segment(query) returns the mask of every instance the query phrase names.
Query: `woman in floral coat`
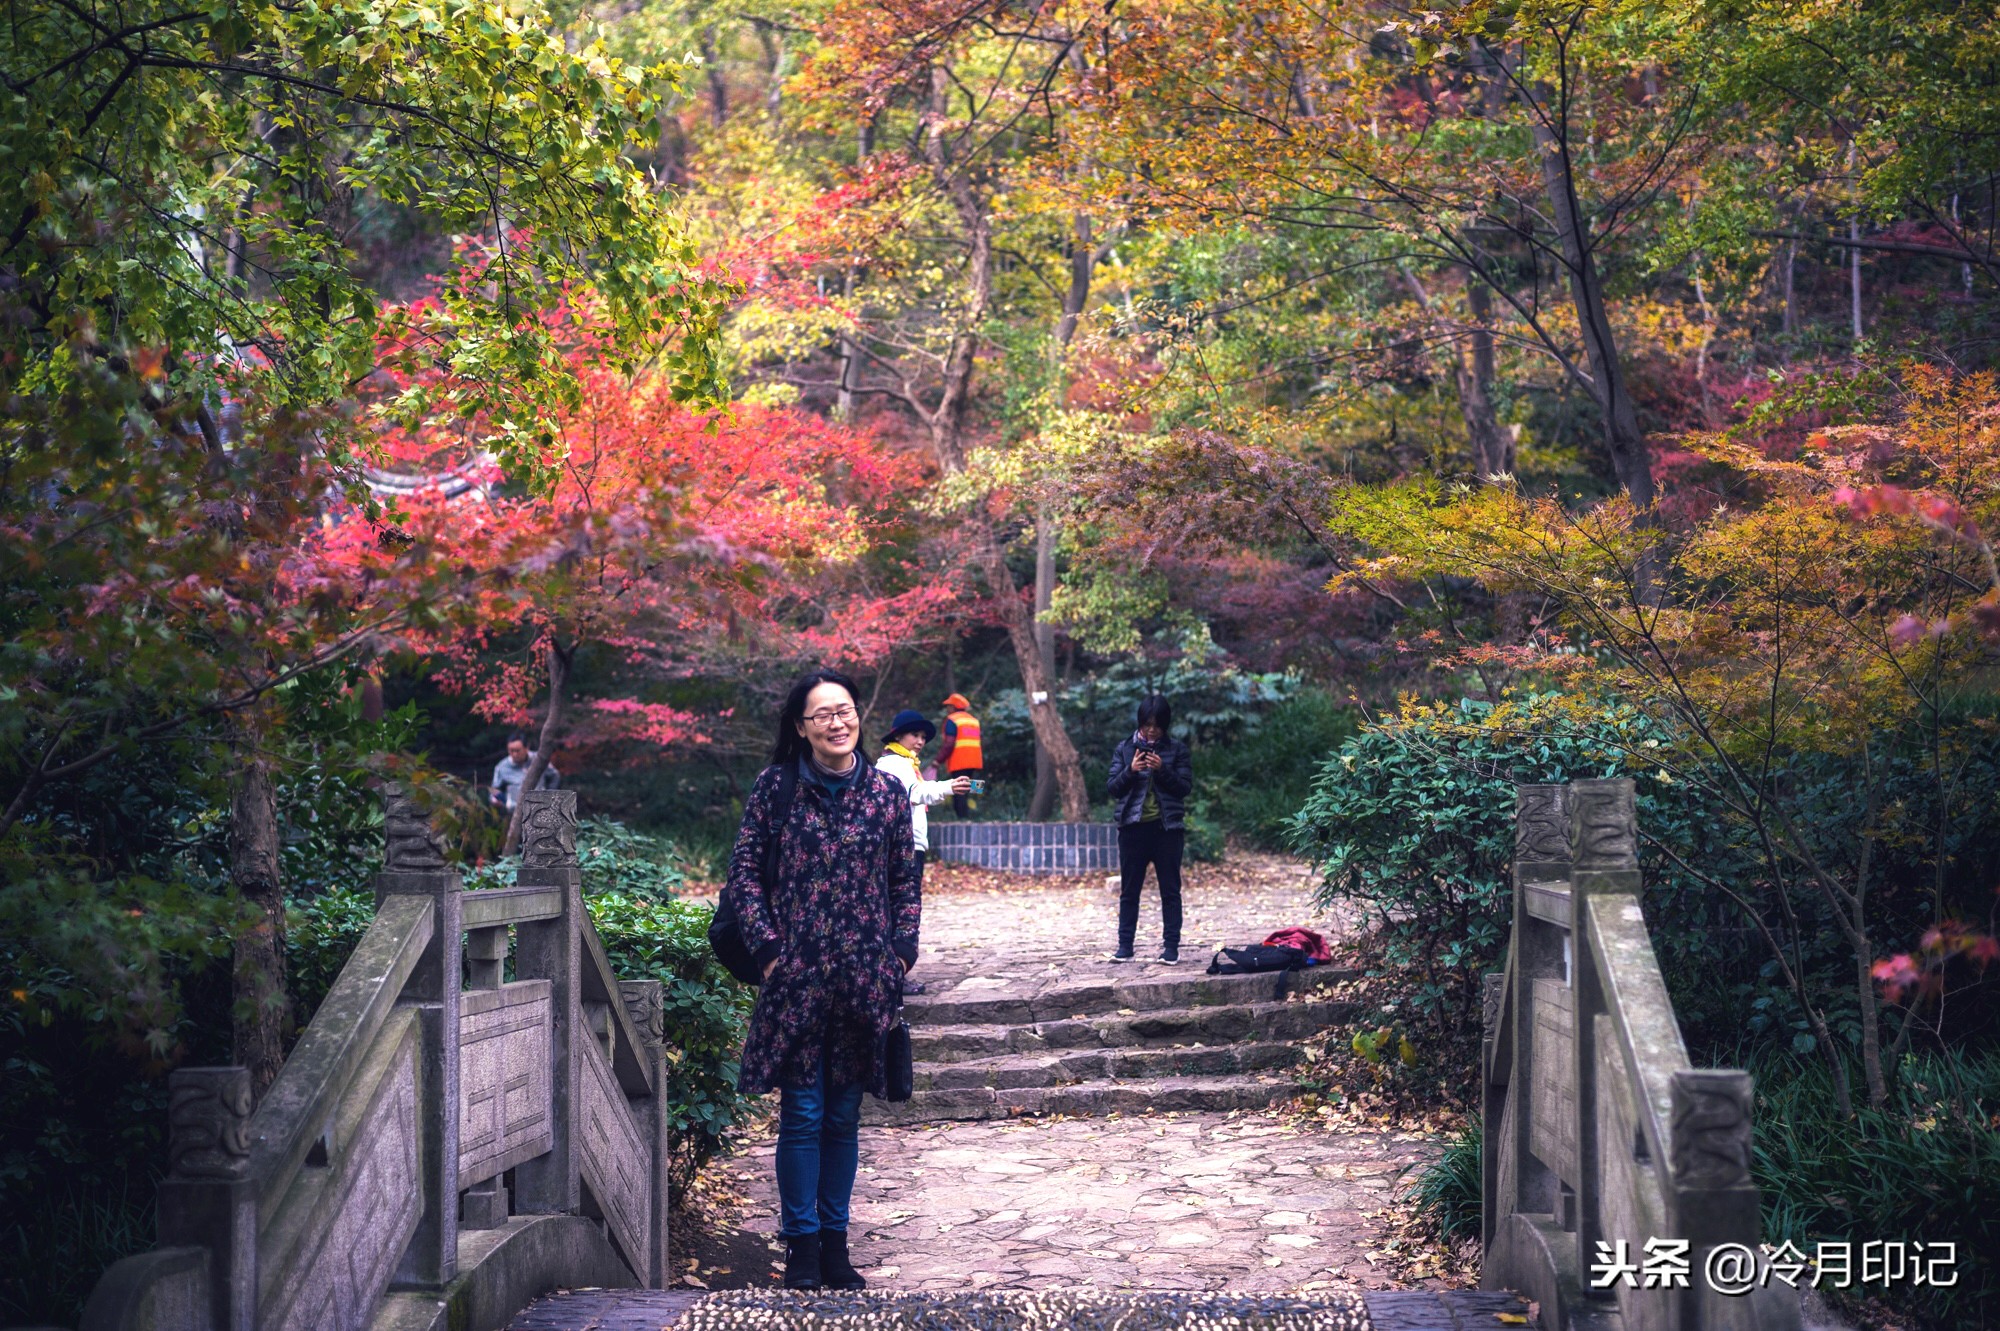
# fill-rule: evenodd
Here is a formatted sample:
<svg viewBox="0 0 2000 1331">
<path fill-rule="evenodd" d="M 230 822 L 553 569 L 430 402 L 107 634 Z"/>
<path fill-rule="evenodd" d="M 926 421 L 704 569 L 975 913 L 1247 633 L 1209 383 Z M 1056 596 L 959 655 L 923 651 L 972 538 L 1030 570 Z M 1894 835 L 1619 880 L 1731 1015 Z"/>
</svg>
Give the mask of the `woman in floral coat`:
<svg viewBox="0 0 2000 1331">
<path fill-rule="evenodd" d="M 858 1122 L 861 1093 L 886 1094 L 885 1043 L 899 1009 L 902 976 L 915 963 L 921 907 L 907 791 L 860 753 L 860 721 L 852 681 L 834 671 L 818 670 L 797 681 L 783 707 L 771 761 L 750 791 L 727 879 L 744 938 L 764 977 L 743 1050 L 739 1090 L 756 1096 L 777 1088 L 781 1094 L 776 1169 L 787 1249 L 785 1283 L 788 1288 L 862 1288 L 865 1283 L 850 1261 L 847 1243 L 849 1201 L 858 1166 Z M 782 827 L 773 825 L 783 774 L 789 767 L 797 785 Z M 767 844 L 778 836 L 776 873 L 764 881 Z"/>
</svg>

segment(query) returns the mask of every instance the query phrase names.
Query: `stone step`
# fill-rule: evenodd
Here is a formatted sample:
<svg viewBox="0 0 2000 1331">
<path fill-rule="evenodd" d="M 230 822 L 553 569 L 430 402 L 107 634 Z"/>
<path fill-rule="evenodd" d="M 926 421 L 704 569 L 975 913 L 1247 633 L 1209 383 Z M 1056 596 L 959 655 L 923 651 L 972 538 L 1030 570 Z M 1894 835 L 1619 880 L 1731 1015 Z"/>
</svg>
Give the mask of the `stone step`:
<svg viewBox="0 0 2000 1331">
<path fill-rule="evenodd" d="M 1026 1025 L 1107 1014 L 1274 1002 L 1290 994 L 1309 993 L 1357 973 L 1344 968 L 1314 967 L 1302 971 L 1210 976 L 1198 971 L 1165 972 L 1164 968 L 1145 967 L 1131 979 L 1071 980 L 1044 985 L 998 977 L 973 977 L 940 992 L 912 996 L 905 1001 L 905 1015 L 912 1025 Z"/>
<path fill-rule="evenodd" d="M 996 1090 L 1063 1086 L 1106 1079 L 1120 1081 L 1230 1075 L 1289 1067 L 1303 1060 L 1298 1047 L 1282 1043 L 1247 1043 L 1202 1047 L 1076 1050 L 1054 1055 L 1017 1055 L 939 1064 L 916 1064 L 913 1083 L 918 1091 L 988 1087 Z"/>
<path fill-rule="evenodd" d="M 1305 1038 L 1357 1014 L 1358 1005 L 1343 1000 L 1299 999 L 1099 1015 L 1011 1026 L 987 1024 L 912 1024 L 912 1050 L 916 1062 L 938 1064 L 1084 1049 L 1117 1049 L 1229 1044 L 1249 1040 L 1279 1041 Z"/>
<path fill-rule="evenodd" d="M 892 1105 L 866 1096 L 863 1101 L 862 1123 L 876 1125 L 955 1120 L 975 1120 L 1044 1115 L 1102 1116 L 1117 1113 L 1192 1111 L 1220 1112 L 1261 1108 L 1296 1092 L 1296 1082 L 1282 1075 L 1249 1073 L 1226 1076 L 1177 1076 L 1135 1081 L 1093 1080 L 1065 1086 L 1035 1086 L 1000 1089 L 984 1086 L 916 1091 L 910 1101 Z"/>
</svg>

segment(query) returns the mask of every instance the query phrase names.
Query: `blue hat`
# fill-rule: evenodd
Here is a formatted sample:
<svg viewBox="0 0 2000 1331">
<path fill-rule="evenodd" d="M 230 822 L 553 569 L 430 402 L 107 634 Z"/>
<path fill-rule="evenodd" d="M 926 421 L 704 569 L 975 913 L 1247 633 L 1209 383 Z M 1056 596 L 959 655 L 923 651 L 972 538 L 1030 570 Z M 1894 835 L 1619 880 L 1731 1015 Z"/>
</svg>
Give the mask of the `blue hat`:
<svg viewBox="0 0 2000 1331">
<path fill-rule="evenodd" d="M 886 735 L 890 737 L 909 732 L 920 732 L 927 743 L 936 737 L 936 726 L 919 712 L 911 709 L 904 709 L 896 714 L 889 725 Z"/>
</svg>

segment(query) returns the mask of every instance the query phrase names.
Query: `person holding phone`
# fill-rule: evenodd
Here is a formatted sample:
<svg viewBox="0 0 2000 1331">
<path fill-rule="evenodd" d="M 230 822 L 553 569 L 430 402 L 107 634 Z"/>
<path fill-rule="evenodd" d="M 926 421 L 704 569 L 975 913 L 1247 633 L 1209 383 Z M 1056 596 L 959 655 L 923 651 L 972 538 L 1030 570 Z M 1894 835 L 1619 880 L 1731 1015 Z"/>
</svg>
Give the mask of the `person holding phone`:
<svg viewBox="0 0 2000 1331">
<path fill-rule="evenodd" d="M 864 759 L 855 685 L 846 675 L 821 668 L 795 683 L 781 710 L 771 762 L 751 787 L 724 888 L 738 917 L 744 941 L 763 976 L 742 1056 L 738 1090 L 753 1097 L 777 1089 L 781 1095 L 775 1164 L 786 1253 L 784 1285 L 792 1289 L 861 1289 L 865 1283 L 848 1256 L 849 1206 L 858 1167 L 858 1125 L 861 1095 L 887 1096 L 886 1037 L 898 1019 L 904 975 L 916 963 L 921 907 L 909 791 L 901 782 Z M 775 871 L 765 882 L 766 847 L 776 837 Z M 779 817 L 783 788 L 793 790 L 789 806 Z"/>
<path fill-rule="evenodd" d="M 1116 806 L 1119 831 L 1121 886 L 1117 947 L 1108 959 L 1120 963 L 1132 961 L 1140 902 L 1147 866 L 1154 867 L 1160 894 L 1163 931 L 1160 964 L 1177 965 L 1182 919 L 1181 879 L 1186 801 L 1192 789 L 1191 758 L 1186 744 L 1170 736 L 1171 706 L 1163 696 L 1149 695 L 1138 705 L 1135 732 L 1117 746 L 1112 757 L 1107 789 Z"/>
</svg>

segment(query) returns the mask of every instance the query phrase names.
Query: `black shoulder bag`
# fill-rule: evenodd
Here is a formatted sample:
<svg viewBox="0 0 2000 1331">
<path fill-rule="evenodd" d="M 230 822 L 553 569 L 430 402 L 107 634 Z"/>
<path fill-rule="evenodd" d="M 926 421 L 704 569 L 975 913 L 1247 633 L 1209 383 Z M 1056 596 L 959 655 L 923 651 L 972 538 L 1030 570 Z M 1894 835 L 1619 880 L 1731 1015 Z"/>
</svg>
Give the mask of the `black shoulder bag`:
<svg viewBox="0 0 2000 1331">
<path fill-rule="evenodd" d="M 886 1085 L 885 1100 L 892 1103 L 908 1102 L 913 1098 L 914 1074 L 911 1032 L 899 1001 L 894 1023 L 884 1035 L 881 1053 Z M 885 861 L 883 876 L 883 890 L 887 893 L 887 866 Z"/>
<path fill-rule="evenodd" d="M 1206 973 L 1213 975 L 1243 974 L 1301 970 L 1306 966 L 1306 952 L 1300 948 L 1256 944 L 1237 947 L 1226 947 L 1214 955 Z"/>
<path fill-rule="evenodd" d="M 744 939 L 739 918 L 725 883 L 708 930 L 708 941 L 717 959 L 730 974 L 741 983 L 752 986 L 760 985 L 763 978 Z M 760 871 L 762 883 L 768 894 L 777 878 L 780 841 L 796 793 L 798 772 L 795 762 L 779 765 L 779 776 L 772 807 L 769 834 Z"/>
<path fill-rule="evenodd" d="M 913 1056 L 910 1027 L 899 1009 L 894 1025 L 885 1033 L 884 1062 L 886 1081 L 886 1101 L 895 1103 L 906 1102 L 913 1098 L 914 1080 Z"/>
</svg>

